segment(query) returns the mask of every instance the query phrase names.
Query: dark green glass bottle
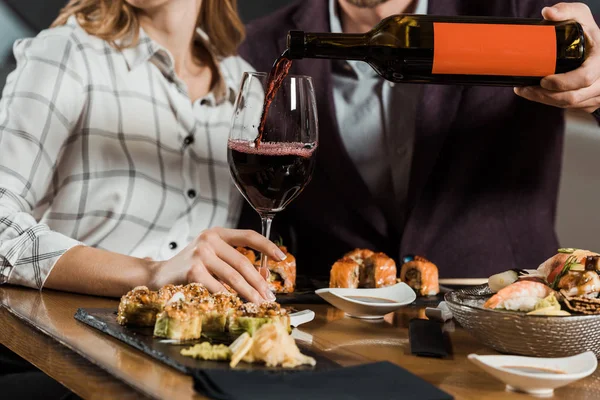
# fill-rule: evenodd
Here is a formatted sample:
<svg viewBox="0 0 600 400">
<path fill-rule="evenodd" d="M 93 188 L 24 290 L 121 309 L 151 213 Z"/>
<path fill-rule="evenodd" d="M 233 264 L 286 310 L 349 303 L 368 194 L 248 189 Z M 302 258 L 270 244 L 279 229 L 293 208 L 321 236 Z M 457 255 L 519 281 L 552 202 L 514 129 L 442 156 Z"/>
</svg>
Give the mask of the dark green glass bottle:
<svg viewBox="0 0 600 400">
<path fill-rule="evenodd" d="M 584 32 L 580 24 L 574 21 L 552 22 L 542 20 L 487 17 L 446 17 L 423 15 L 396 15 L 385 19 L 370 31 L 364 34 L 307 33 L 300 31 L 289 31 L 287 57 L 291 59 L 312 58 L 359 60 L 368 62 L 382 78 L 395 82 L 513 86 L 537 85 L 544 76 L 571 71 L 579 67 L 584 62 L 586 53 Z"/>
</svg>

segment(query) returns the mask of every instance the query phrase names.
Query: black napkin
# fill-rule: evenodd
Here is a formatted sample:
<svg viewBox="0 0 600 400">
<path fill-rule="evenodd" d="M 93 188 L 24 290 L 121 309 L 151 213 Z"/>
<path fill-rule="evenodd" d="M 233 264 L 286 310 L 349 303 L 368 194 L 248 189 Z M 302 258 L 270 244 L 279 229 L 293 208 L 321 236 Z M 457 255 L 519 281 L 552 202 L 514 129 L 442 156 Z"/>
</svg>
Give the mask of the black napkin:
<svg viewBox="0 0 600 400">
<path fill-rule="evenodd" d="M 450 344 L 444 335 L 442 329 L 442 324 L 436 321 L 420 319 L 414 319 L 409 322 L 409 340 L 412 354 L 424 357 L 428 357 L 443 358 L 449 356 L 450 351 L 449 350 Z"/>
<path fill-rule="evenodd" d="M 194 370 L 194 388 L 201 394 L 217 400 L 244 400 L 248 399 L 275 400 L 285 399 L 290 400 L 348 400 L 397 399 L 442 400 L 453 399 L 450 395 L 404 369 L 388 362 L 382 362 L 355 367 L 341 368 L 316 372 L 311 371 L 307 372 L 271 373 L 263 371 L 209 370 Z"/>
</svg>

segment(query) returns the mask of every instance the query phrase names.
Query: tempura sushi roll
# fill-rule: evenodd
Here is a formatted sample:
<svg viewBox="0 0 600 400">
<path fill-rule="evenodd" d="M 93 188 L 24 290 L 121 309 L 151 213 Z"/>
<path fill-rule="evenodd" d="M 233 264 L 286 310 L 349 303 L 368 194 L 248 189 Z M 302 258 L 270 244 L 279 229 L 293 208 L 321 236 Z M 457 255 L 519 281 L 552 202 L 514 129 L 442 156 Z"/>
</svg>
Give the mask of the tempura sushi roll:
<svg viewBox="0 0 600 400">
<path fill-rule="evenodd" d="M 259 306 L 253 303 L 246 303 L 237 308 L 234 313 L 230 316 L 229 331 L 232 335 L 238 336 L 246 332 L 252 336 L 263 324 L 272 323 L 279 324 L 291 333 L 290 317 L 286 310 L 281 308 L 280 304 L 273 302 L 266 302 Z"/>
<path fill-rule="evenodd" d="M 158 300 L 163 308 L 173 297 L 177 293 L 184 293 L 184 285 L 178 285 L 168 284 L 159 289 L 158 294 Z"/>
<path fill-rule="evenodd" d="M 360 265 L 354 260 L 350 258 L 344 258 L 333 264 L 330 273 L 330 279 L 329 288 L 359 288 L 360 269 Z"/>
<path fill-rule="evenodd" d="M 226 292 L 222 292 L 213 295 L 199 304 L 203 318 L 203 330 L 205 334 L 210 335 L 219 334 L 225 332 L 228 327 L 229 317 L 243 302 L 234 294 Z"/>
<path fill-rule="evenodd" d="M 189 283 L 182 288 L 182 292 L 187 300 L 202 300 L 206 299 L 210 297 L 210 293 L 207 288 L 203 285 L 199 283 Z"/>
<path fill-rule="evenodd" d="M 276 261 L 272 259 L 268 258 L 268 268 L 270 273 L 268 280 L 270 290 L 276 293 L 293 293 L 295 289 L 296 279 L 296 260 L 294 256 L 288 252 L 286 247 L 282 246 L 278 246 L 287 256 L 285 260 L 281 261 Z M 257 266 L 259 266 L 260 260 L 257 261 Z"/>
<path fill-rule="evenodd" d="M 416 256 L 412 261 L 407 262 L 402 266 L 400 276 L 401 280 L 410 286 L 419 296 L 433 296 L 439 294 L 438 270 L 437 266 L 423 257 Z"/>
<path fill-rule="evenodd" d="M 383 253 L 375 253 L 364 259 L 364 263 L 360 273 L 359 286 L 365 288 L 378 288 L 390 286 L 396 284 L 397 276 L 397 270 L 395 261 Z"/>
<path fill-rule="evenodd" d="M 140 286 L 135 288 L 122 297 L 118 309 L 117 322 L 121 325 L 127 325 L 145 327 L 154 326 L 157 313 L 161 311 L 162 306 L 158 299 L 158 294 L 144 286 Z"/>
<path fill-rule="evenodd" d="M 196 304 L 187 302 L 183 300 L 179 300 L 168 303 L 164 308 L 157 316 L 154 332 L 154 336 L 182 341 L 187 340 L 199 339 L 202 332 L 202 315 Z"/>
</svg>

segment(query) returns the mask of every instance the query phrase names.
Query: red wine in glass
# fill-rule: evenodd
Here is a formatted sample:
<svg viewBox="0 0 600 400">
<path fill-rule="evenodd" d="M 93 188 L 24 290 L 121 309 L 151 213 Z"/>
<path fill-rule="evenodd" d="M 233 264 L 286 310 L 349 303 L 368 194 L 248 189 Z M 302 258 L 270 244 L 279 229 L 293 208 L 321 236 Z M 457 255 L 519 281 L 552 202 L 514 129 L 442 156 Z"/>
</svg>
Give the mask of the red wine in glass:
<svg viewBox="0 0 600 400">
<path fill-rule="evenodd" d="M 293 143 L 283 143 L 263 142 L 258 148 L 245 141 L 228 140 L 228 157 L 231 174 L 238 188 L 251 205 L 260 213 L 271 214 L 282 210 L 301 193 L 305 186 L 310 182 L 315 165 L 315 146 L 311 144 Z"/>
<path fill-rule="evenodd" d="M 316 164 L 316 152 L 318 145 L 318 121 L 314 88 L 311 77 L 288 75 L 291 64 L 284 53 L 276 63 L 270 74 L 259 72 L 245 72 L 242 80 L 241 89 L 237 99 L 228 142 L 228 162 L 233 180 L 241 193 L 261 217 L 263 235 L 269 239 L 271 223 L 275 215 L 282 210 L 299 195 L 310 181 Z M 260 270 L 263 275 L 268 277 L 267 256 L 262 253 Z"/>
</svg>

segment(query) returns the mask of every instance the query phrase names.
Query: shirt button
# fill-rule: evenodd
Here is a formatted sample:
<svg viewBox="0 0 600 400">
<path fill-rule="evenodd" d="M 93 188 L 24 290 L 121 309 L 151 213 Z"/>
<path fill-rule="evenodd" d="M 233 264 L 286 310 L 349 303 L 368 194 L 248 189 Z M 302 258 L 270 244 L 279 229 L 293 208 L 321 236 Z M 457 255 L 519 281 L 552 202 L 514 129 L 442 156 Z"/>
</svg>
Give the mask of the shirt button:
<svg viewBox="0 0 600 400">
<path fill-rule="evenodd" d="M 185 146 L 188 146 L 194 143 L 194 137 L 192 136 L 188 136 L 184 138 L 183 142 Z"/>
<path fill-rule="evenodd" d="M 187 196 L 191 199 L 195 198 L 197 194 L 195 190 L 193 189 L 191 189 L 187 191 Z"/>
<path fill-rule="evenodd" d="M 170 242 L 169 245 L 169 249 L 174 250 L 176 249 L 178 245 L 177 244 L 176 242 Z"/>
</svg>

